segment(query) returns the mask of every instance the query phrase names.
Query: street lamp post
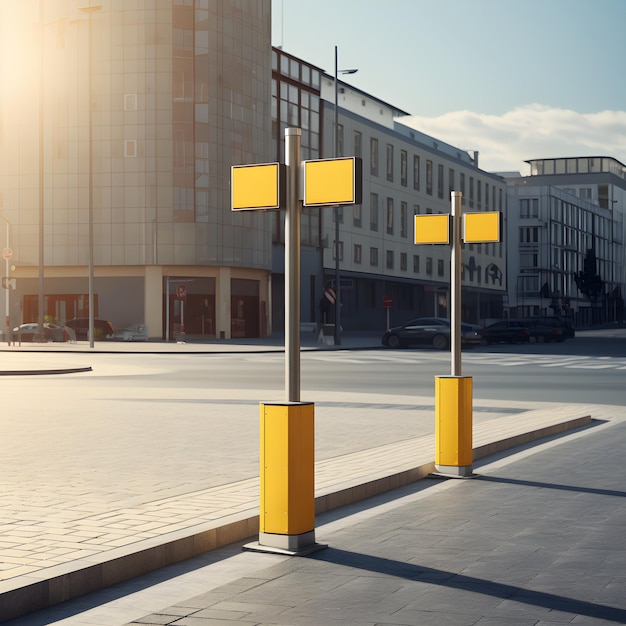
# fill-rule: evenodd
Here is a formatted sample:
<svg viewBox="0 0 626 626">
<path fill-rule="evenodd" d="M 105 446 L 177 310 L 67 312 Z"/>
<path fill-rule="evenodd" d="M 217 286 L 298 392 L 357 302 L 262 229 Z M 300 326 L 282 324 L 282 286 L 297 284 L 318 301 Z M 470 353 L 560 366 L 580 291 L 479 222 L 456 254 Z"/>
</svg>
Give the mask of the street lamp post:
<svg viewBox="0 0 626 626">
<path fill-rule="evenodd" d="M 341 325 L 341 294 L 340 271 L 340 257 L 339 242 L 340 230 L 339 223 L 340 207 L 334 207 L 335 231 L 335 243 L 334 247 L 335 257 L 335 314 L 334 337 L 334 345 L 341 345 L 340 323 Z M 338 49 L 336 45 L 334 48 L 335 62 L 334 89 L 334 113 L 333 136 L 333 158 L 339 157 L 338 140 L 338 74 L 353 74 L 357 72 L 357 69 L 338 70 Z"/>
<path fill-rule="evenodd" d="M 10 224 L 8 220 L 2 216 L 0 217 L 6 224 L 6 243 L 5 264 L 5 287 L 6 291 L 5 298 L 5 308 L 6 338 L 7 342 L 10 343 L 11 334 L 10 321 L 10 285 L 9 281 L 10 273 Z"/>
<path fill-rule="evenodd" d="M 102 5 L 94 5 L 92 6 L 80 8 L 81 11 L 87 13 L 88 17 L 89 37 L 89 61 L 88 92 L 89 102 L 88 119 L 89 135 L 88 139 L 89 163 L 88 219 L 89 274 L 88 285 L 89 340 L 90 348 L 94 348 L 94 250 L 93 227 L 93 87 L 92 81 L 93 71 L 93 36 L 92 17 L 94 13 L 102 9 Z"/>
</svg>

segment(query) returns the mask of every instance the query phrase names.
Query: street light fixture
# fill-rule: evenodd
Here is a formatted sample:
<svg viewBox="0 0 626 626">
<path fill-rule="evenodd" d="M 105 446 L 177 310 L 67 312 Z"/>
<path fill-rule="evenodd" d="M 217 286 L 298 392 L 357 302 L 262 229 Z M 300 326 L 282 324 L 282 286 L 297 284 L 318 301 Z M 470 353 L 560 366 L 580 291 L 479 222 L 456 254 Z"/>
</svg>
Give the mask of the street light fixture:
<svg viewBox="0 0 626 626">
<path fill-rule="evenodd" d="M 89 327 L 89 340 L 90 348 L 94 348 L 94 250 L 93 227 L 93 91 L 92 87 L 93 65 L 93 36 L 92 17 L 94 13 L 102 9 L 102 5 L 95 5 L 87 7 L 83 7 L 79 9 L 88 15 L 89 33 L 89 66 L 88 89 L 89 105 L 88 118 L 89 136 L 88 140 L 89 160 L 89 167 L 88 234 L 89 258 L 88 299 Z"/>
<path fill-rule="evenodd" d="M 334 345 L 341 345 L 340 325 L 341 321 L 341 301 L 340 264 L 339 241 L 340 232 L 339 223 L 339 207 L 334 207 L 335 231 L 335 244 L 334 248 L 335 254 L 335 310 Z M 333 158 L 339 157 L 338 140 L 338 74 L 355 74 L 359 69 L 350 69 L 338 70 L 338 49 L 336 45 L 334 48 L 335 62 L 334 89 L 334 114 L 333 137 Z"/>
</svg>

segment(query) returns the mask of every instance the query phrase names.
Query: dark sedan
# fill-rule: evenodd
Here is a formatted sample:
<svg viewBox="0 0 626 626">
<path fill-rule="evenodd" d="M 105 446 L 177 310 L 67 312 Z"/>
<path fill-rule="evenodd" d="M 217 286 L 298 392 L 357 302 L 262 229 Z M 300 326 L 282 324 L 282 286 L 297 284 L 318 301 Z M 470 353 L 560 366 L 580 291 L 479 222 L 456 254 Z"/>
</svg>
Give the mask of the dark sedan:
<svg viewBox="0 0 626 626">
<path fill-rule="evenodd" d="M 415 345 L 431 346 L 436 349 L 444 350 L 449 348 L 451 340 L 451 327 L 450 320 L 445 318 L 416 318 L 404 325 L 387 330 L 382 338 L 383 345 L 393 348 L 400 348 Z M 479 333 L 480 326 L 461 323 L 461 343 L 464 347 L 479 345 L 481 341 L 481 337 Z"/>
<path fill-rule="evenodd" d="M 78 317 L 67 321 L 66 325 L 74 330 L 77 340 L 89 340 L 89 317 Z M 115 332 L 112 323 L 108 321 L 99 319 L 94 319 L 94 340 L 107 339 L 112 338 Z"/>
<path fill-rule="evenodd" d="M 530 333 L 528 328 L 522 321 L 514 320 L 501 320 L 487 326 L 479 331 L 482 338 L 481 344 L 485 345 L 492 343 L 499 343 L 503 342 L 516 344 L 521 343 L 526 343 L 530 341 Z"/>
</svg>

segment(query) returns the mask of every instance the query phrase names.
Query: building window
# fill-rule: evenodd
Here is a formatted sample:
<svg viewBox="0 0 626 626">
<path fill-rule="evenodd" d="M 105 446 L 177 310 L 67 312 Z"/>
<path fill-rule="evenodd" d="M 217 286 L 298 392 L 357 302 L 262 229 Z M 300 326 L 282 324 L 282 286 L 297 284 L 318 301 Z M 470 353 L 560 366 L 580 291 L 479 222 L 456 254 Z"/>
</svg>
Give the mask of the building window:
<svg viewBox="0 0 626 626">
<path fill-rule="evenodd" d="M 394 175 L 394 152 L 393 145 L 387 143 L 386 148 L 386 175 L 388 181 L 393 181 Z"/>
<path fill-rule="evenodd" d="M 520 218 L 537 218 L 539 213 L 538 204 L 538 198 L 533 198 L 529 199 L 520 199 Z"/>
<path fill-rule="evenodd" d="M 137 94 L 124 94 L 124 111 L 137 111 Z"/>
<path fill-rule="evenodd" d="M 124 140 L 124 156 L 128 158 L 133 158 L 137 156 L 137 140 Z"/>
<path fill-rule="evenodd" d="M 360 205 L 355 205 L 353 209 L 353 225 L 356 227 L 361 227 L 362 225 L 362 206 Z"/>
<path fill-rule="evenodd" d="M 392 250 L 387 250 L 386 255 L 386 265 L 387 269 L 393 269 L 394 265 L 394 251 Z"/>
<path fill-rule="evenodd" d="M 443 277 L 444 275 L 444 261 L 440 259 L 437 264 L 438 266 L 438 272 L 437 272 L 439 277 Z"/>
<path fill-rule="evenodd" d="M 485 205 L 487 211 L 489 208 L 489 184 L 487 183 L 485 183 Z"/>
<path fill-rule="evenodd" d="M 371 138 L 370 143 L 370 173 L 374 176 L 378 176 L 378 140 L 375 138 Z"/>
<path fill-rule="evenodd" d="M 413 189 L 419 191 L 420 189 L 420 157 L 414 154 L 413 163 Z"/>
<path fill-rule="evenodd" d="M 469 181 L 469 207 L 472 208 L 474 207 L 474 178 L 470 176 Z"/>
<path fill-rule="evenodd" d="M 393 222 L 394 214 L 393 216 L 394 210 L 394 202 L 393 198 L 388 197 L 387 200 L 386 223 L 386 230 L 387 234 L 393 234 L 393 230 L 394 226 Z"/>
<path fill-rule="evenodd" d="M 402 186 L 406 187 L 408 183 L 408 174 L 407 170 L 408 166 L 407 162 L 408 156 L 406 150 L 401 150 L 401 161 L 400 165 L 401 183 Z"/>
<path fill-rule="evenodd" d="M 419 273 L 420 271 L 420 259 L 419 255 L 413 255 L 413 272 L 415 273 Z"/>
<path fill-rule="evenodd" d="M 343 241 L 339 241 L 338 243 L 339 253 L 339 260 L 342 261 L 343 259 Z M 336 253 L 337 255 L 337 247 L 335 244 L 333 251 L 333 259 L 337 258 Z M 335 243 L 336 245 L 336 240 Z"/>
<path fill-rule="evenodd" d="M 428 160 L 426 162 L 426 191 L 427 195 L 433 195 L 433 165 L 432 161 Z"/>
<path fill-rule="evenodd" d="M 477 204 L 478 208 L 481 208 L 482 200 L 482 181 L 478 180 L 477 181 Z"/>
<path fill-rule="evenodd" d="M 455 189 L 454 190 L 455 182 L 455 170 L 451 168 L 450 167 L 448 176 L 448 180 L 449 186 L 448 184 L 449 196 Z"/>
<path fill-rule="evenodd" d="M 337 124 L 337 156 L 344 156 L 344 128 L 342 124 Z"/>
<path fill-rule="evenodd" d="M 378 266 L 378 248 L 374 247 L 370 247 L 370 265 L 373 266 Z"/>
<path fill-rule="evenodd" d="M 427 257 L 426 260 L 426 274 L 430 276 L 432 275 L 433 271 L 433 261 L 432 257 Z"/>
<path fill-rule="evenodd" d="M 460 173 L 460 190 L 463 196 L 463 201 L 465 201 L 465 175 L 464 173 Z"/>
<path fill-rule="evenodd" d="M 444 166 L 440 164 L 439 166 L 438 164 L 438 197 L 443 200 L 444 194 Z"/>
<path fill-rule="evenodd" d="M 539 239 L 539 227 L 525 227 L 519 229 L 520 236 L 519 243 L 538 243 Z"/>
<path fill-rule="evenodd" d="M 361 158 L 362 156 L 362 133 L 358 131 L 354 131 L 354 137 L 353 135 L 354 143 L 354 156 Z"/>
<path fill-rule="evenodd" d="M 400 267 L 401 271 L 407 271 L 407 253 L 403 252 L 401 253 L 400 254 Z"/>
<path fill-rule="evenodd" d="M 400 234 L 402 238 L 407 238 L 408 234 L 408 206 L 406 202 L 401 202 L 401 217 L 400 226 L 401 230 Z"/>
<path fill-rule="evenodd" d="M 379 218 L 378 214 L 379 210 L 378 205 L 378 194 L 374 193 L 370 193 L 370 230 L 374 231 L 378 231 L 378 226 Z"/>
<path fill-rule="evenodd" d="M 520 266 L 524 268 L 534 268 L 538 267 L 538 252 L 524 252 L 520 253 Z M 559 258 L 560 249 L 556 248 L 553 248 L 553 258 Z M 558 261 L 557 263 L 553 263 L 554 267 L 559 267 Z"/>
<path fill-rule="evenodd" d="M 362 262 L 362 248 L 361 244 L 354 244 L 354 253 L 353 260 L 355 264 L 361 264 Z"/>
</svg>

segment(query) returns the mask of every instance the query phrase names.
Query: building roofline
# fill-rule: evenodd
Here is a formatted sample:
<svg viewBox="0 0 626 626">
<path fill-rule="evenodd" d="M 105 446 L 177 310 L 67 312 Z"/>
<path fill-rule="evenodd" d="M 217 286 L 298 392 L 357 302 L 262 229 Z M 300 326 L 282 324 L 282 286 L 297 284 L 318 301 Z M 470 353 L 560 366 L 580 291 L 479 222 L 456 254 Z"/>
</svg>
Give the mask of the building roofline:
<svg viewBox="0 0 626 626">
<path fill-rule="evenodd" d="M 626 169 L 626 165 L 614 157 L 606 155 L 581 155 L 577 156 L 571 156 L 549 157 L 539 158 L 526 160 L 523 162 L 530 164 L 537 161 L 553 161 L 565 159 L 582 159 L 586 158 L 599 159 L 608 159 L 613 161 L 617 163 Z"/>
<path fill-rule="evenodd" d="M 345 82 L 338 78 L 336 83 L 339 85 L 344 85 L 356 93 L 360 95 L 368 98 L 379 104 L 384 106 L 394 111 L 394 117 L 408 116 L 412 115 L 411 113 L 404 111 L 393 105 L 371 94 Z M 335 79 L 334 75 L 329 74 L 324 70 L 322 76 L 332 81 Z"/>
</svg>

